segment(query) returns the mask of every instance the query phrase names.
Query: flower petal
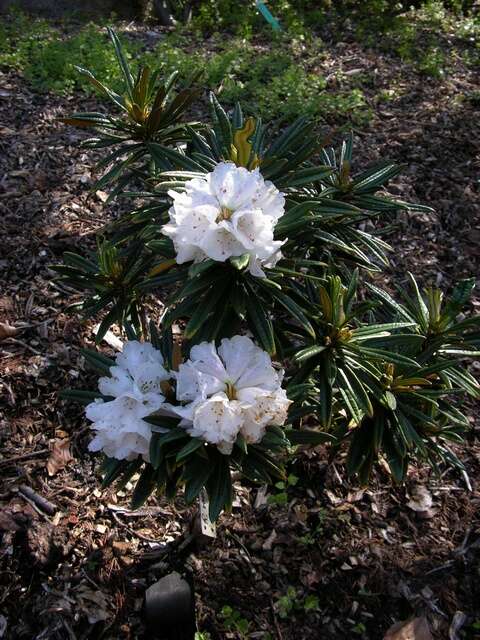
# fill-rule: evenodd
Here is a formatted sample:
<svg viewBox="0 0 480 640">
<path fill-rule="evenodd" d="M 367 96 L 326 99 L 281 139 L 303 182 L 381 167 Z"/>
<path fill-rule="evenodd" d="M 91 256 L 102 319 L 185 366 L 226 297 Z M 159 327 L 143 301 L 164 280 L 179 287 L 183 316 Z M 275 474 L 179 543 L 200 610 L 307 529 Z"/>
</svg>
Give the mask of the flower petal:
<svg viewBox="0 0 480 640">
<path fill-rule="evenodd" d="M 216 261 L 225 262 L 229 257 L 242 255 L 245 251 L 245 248 L 237 239 L 230 223 L 224 221 L 211 228 L 206 232 L 200 244 L 200 246 L 206 256 Z"/>
<path fill-rule="evenodd" d="M 98 382 L 99 391 L 104 395 L 116 397 L 128 392 L 131 392 L 133 388 L 133 381 L 127 370 L 119 366 L 112 366 L 110 369 L 110 377 L 101 377 Z"/>
<path fill-rule="evenodd" d="M 231 444 L 232 446 L 236 439 L 243 420 L 240 407 L 235 401 L 230 401 L 224 393 L 219 393 L 214 396 L 204 401 L 197 406 L 194 412 L 192 427 L 186 429 L 192 436 L 202 438 L 211 443 L 219 445 Z"/>
<path fill-rule="evenodd" d="M 204 342 L 193 346 L 190 352 L 190 359 L 197 370 L 214 378 L 224 383 L 227 377 L 226 371 L 224 365 L 217 352 L 214 342 Z M 213 394 L 213 391 L 208 392 Z"/>
<path fill-rule="evenodd" d="M 203 399 L 212 394 L 225 388 L 224 382 L 220 380 L 215 376 L 204 373 L 197 368 L 193 362 L 189 361 L 188 362 L 180 364 L 179 369 L 175 376 L 177 382 L 176 387 L 176 396 L 178 401 L 185 402 L 190 402 L 200 397 Z"/>
<path fill-rule="evenodd" d="M 152 344 L 148 342 L 128 341 L 124 346 L 123 351 L 117 357 L 117 365 L 127 370 L 134 379 L 140 373 L 146 362 L 157 363 L 167 379 L 168 375 L 163 367 L 164 362 L 163 357 L 160 351 L 154 348 Z"/>
<path fill-rule="evenodd" d="M 212 191 L 217 198 L 221 206 L 232 210 L 236 210 L 246 202 L 250 201 L 254 196 L 258 189 L 258 172 L 251 172 L 243 167 L 237 167 L 233 162 L 219 163 L 210 175 L 209 180 Z"/>
<path fill-rule="evenodd" d="M 255 357 L 258 351 L 262 352 L 249 337 L 237 335 L 229 339 L 223 339 L 218 349 L 218 353 L 225 366 L 226 373 L 229 381 L 235 384 L 247 370 L 255 361 Z"/>
</svg>

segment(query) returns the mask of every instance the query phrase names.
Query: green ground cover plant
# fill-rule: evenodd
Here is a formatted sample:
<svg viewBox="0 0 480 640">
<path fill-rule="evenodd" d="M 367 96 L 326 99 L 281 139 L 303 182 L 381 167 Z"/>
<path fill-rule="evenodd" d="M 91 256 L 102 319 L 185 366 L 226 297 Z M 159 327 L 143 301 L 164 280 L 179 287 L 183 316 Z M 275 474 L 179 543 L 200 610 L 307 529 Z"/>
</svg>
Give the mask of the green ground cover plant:
<svg viewBox="0 0 480 640">
<path fill-rule="evenodd" d="M 466 64 L 475 65 L 479 59 L 478 36 L 480 25 L 478 16 L 447 10 L 441 2 L 429 2 L 417 10 L 393 15 L 379 5 L 366 19 L 362 10 L 349 11 L 347 23 L 337 17 L 340 9 L 326 4 L 321 10 L 306 3 L 279 2 L 271 5 L 284 20 L 284 32 L 274 34 L 252 9 L 237 16 L 238 11 L 228 11 L 227 3 L 206 3 L 190 24 L 165 34 L 160 41 L 147 46 L 140 38 L 124 38 L 125 58 L 133 61 L 141 54 L 147 65 L 166 76 L 177 70 L 185 82 L 201 70 L 203 87 L 220 95 L 225 106 L 232 107 L 240 98 L 251 113 L 282 126 L 291 122 L 301 113 L 316 120 L 337 124 L 348 122 L 361 127 L 372 118 L 372 110 L 365 97 L 365 88 L 369 82 L 368 77 L 343 78 L 331 88 L 315 63 L 323 56 L 322 36 L 327 28 L 338 40 L 345 36 L 345 25 L 363 46 L 377 48 L 396 56 L 417 72 L 435 78 L 446 75 L 454 61 L 461 58 Z M 75 65 L 90 69 L 99 80 L 118 90 L 122 81 L 106 36 L 100 25 L 88 23 L 80 26 L 74 23 L 62 30 L 44 20 L 32 18 L 14 11 L 0 26 L 0 67 L 20 70 L 35 89 L 65 94 L 78 90 L 89 94 L 94 90 L 87 79 L 76 72 Z M 220 29 L 235 32 L 225 38 Z M 343 24 L 342 32 L 338 31 L 338 24 Z M 205 47 L 205 34 L 209 36 Z M 346 2 L 343 12 L 349 8 Z"/>
</svg>

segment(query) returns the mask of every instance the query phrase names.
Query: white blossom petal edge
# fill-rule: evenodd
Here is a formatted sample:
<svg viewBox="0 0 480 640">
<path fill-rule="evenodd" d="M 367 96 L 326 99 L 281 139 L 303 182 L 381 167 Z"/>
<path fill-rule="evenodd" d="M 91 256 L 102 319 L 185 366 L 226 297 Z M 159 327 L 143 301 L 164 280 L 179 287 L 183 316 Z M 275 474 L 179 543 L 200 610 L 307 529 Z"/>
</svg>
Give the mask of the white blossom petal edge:
<svg viewBox="0 0 480 640">
<path fill-rule="evenodd" d="M 285 197 L 271 182 L 264 180 L 258 168 L 250 171 L 231 162 L 222 162 L 203 178 L 194 178 L 186 183 L 184 192 L 169 191 L 173 204 L 169 211 L 170 222 L 163 227 L 162 233 L 172 239 L 177 256 L 175 261 L 182 263 L 193 260 L 197 262 L 210 258 L 216 261 L 224 262 L 231 257 L 241 256 L 246 253 L 250 254 L 249 270 L 255 277 L 265 277 L 262 266 L 273 267 L 281 257 L 280 249 L 284 242 L 274 240 L 274 227 L 285 211 Z"/>
<path fill-rule="evenodd" d="M 111 376 L 99 378 L 99 390 L 103 395 L 112 396 L 114 400 L 108 401 L 98 400 L 86 406 L 86 417 L 93 422 L 92 428 L 97 433 L 88 446 L 91 451 L 102 451 L 110 458 L 132 460 L 140 455 L 149 462 L 149 447 L 153 429 L 143 418 L 162 408 L 165 400 L 160 383 L 171 378 L 171 374 L 165 370 L 163 356 L 151 343 L 132 341 L 126 343 L 122 353 L 117 356 L 115 366 L 110 367 Z"/>
<path fill-rule="evenodd" d="M 190 435 L 216 445 L 223 454 L 230 454 L 239 433 L 250 443 L 259 442 L 265 434 L 267 425 L 282 426 L 286 420 L 290 402 L 281 386 L 283 372 L 274 369 L 269 355 L 246 336 L 236 336 L 230 339 L 223 339 L 218 349 L 211 343 L 204 342 L 192 347 L 189 360 L 181 365 L 175 376 L 177 380 L 177 400 L 187 403 L 183 406 L 169 407 L 183 419 L 180 423 Z"/>
</svg>

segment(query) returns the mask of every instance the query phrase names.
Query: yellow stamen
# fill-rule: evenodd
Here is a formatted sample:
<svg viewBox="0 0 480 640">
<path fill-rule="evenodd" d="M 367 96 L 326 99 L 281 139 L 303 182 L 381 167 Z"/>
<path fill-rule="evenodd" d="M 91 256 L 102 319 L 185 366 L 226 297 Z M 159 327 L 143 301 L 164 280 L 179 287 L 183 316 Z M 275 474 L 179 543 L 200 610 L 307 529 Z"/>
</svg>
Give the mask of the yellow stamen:
<svg viewBox="0 0 480 640">
<path fill-rule="evenodd" d="M 232 383 L 228 382 L 226 384 L 226 394 L 230 401 L 231 400 L 235 400 L 237 399 L 236 390 Z"/>
<path fill-rule="evenodd" d="M 230 209 L 226 207 L 222 207 L 216 219 L 216 222 L 220 222 L 222 220 L 229 220 L 233 214 L 233 210 Z"/>
</svg>

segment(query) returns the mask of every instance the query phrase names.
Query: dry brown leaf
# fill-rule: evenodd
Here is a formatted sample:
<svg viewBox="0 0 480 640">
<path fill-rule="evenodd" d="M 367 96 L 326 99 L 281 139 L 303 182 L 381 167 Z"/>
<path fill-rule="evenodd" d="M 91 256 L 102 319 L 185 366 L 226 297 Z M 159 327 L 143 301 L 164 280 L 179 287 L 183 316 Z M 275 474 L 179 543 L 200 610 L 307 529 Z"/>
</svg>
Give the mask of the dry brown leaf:
<svg viewBox="0 0 480 640">
<path fill-rule="evenodd" d="M 417 485 L 412 488 L 411 494 L 411 498 L 407 504 L 408 507 L 414 511 L 419 513 L 428 512 L 431 508 L 433 503 L 431 494 L 429 492 L 423 485 Z"/>
<path fill-rule="evenodd" d="M 99 590 L 93 590 L 88 586 L 82 583 L 76 592 L 76 598 L 77 604 L 82 612 L 86 615 L 90 624 L 95 624 L 100 621 L 106 621 L 110 616 L 110 604 L 105 593 Z"/>
<path fill-rule="evenodd" d="M 49 476 L 53 476 L 60 470 L 64 468 L 73 458 L 70 452 L 70 443 L 68 439 L 55 439 L 52 444 L 50 456 L 47 462 L 47 471 Z"/>
<path fill-rule="evenodd" d="M 0 341 L 1 341 L 7 338 L 15 336 L 20 330 L 20 329 L 13 327 L 10 325 L 6 323 L 0 323 Z"/>
<path fill-rule="evenodd" d="M 425 617 L 418 617 L 402 622 L 396 623 L 389 629 L 384 637 L 384 640 L 433 640 L 433 637 L 430 631 L 428 623 Z"/>
<path fill-rule="evenodd" d="M 5 531 L 16 532 L 22 530 L 28 521 L 28 517 L 21 512 L 17 513 L 13 512 L 7 508 L 2 508 L 0 511 L 0 531 Z"/>
<path fill-rule="evenodd" d="M 0 638 L 3 638 L 5 633 L 7 629 L 8 624 L 8 620 L 5 616 L 0 614 Z"/>
<path fill-rule="evenodd" d="M 461 611 L 457 611 L 454 616 L 451 624 L 449 630 L 449 640 L 460 640 L 460 636 L 458 633 L 462 628 L 468 620 L 468 616 Z"/>
</svg>

